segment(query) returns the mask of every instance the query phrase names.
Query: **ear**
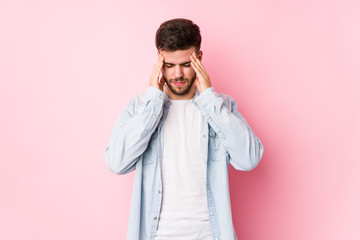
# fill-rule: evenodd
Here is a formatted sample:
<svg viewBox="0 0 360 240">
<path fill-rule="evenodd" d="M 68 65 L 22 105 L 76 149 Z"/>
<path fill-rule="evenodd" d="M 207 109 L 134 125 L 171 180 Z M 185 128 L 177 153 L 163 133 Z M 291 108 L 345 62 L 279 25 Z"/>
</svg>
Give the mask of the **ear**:
<svg viewBox="0 0 360 240">
<path fill-rule="evenodd" d="M 200 50 L 198 56 L 198 57 L 201 62 L 202 58 L 203 52 Z"/>
</svg>

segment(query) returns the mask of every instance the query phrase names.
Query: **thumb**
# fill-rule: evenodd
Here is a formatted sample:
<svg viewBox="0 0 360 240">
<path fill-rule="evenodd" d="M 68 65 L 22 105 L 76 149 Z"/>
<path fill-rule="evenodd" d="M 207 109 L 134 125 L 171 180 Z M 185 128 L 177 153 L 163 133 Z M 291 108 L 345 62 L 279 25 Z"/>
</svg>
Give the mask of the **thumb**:
<svg viewBox="0 0 360 240">
<path fill-rule="evenodd" d="M 159 84 L 160 86 L 164 85 L 165 81 L 164 82 L 164 78 L 162 75 L 159 80 Z"/>
<path fill-rule="evenodd" d="M 158 82 L 159 86 L 161 91 L 163 91 L 163 87 L 165 82 L 163 76 L 161 76 Z"/>
<path fill-rule="evenodd" d="M 195 78 L 194 83 L 197 89 L 199 89 L 200 85 L 199 79 L 196 77 L 196 80 Z"/>
</svg>

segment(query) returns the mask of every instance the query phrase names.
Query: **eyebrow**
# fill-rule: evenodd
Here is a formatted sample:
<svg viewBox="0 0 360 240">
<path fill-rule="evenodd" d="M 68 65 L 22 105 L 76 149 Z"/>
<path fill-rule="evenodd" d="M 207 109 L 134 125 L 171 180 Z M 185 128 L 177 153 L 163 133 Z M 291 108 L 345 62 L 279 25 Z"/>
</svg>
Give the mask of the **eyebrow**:
<svg viewBox="0 0 360 240">
<path fill-rule="evenodd" d="M 185 62 L 178 65 L 182 65 L 186 64 L 191 63 L 191 61 L 187 61 L 189 62 Z M 177 65 L 173 63 L 168 63 L 164 61 L 164 64 L 173 65 Z"/>
</svg>

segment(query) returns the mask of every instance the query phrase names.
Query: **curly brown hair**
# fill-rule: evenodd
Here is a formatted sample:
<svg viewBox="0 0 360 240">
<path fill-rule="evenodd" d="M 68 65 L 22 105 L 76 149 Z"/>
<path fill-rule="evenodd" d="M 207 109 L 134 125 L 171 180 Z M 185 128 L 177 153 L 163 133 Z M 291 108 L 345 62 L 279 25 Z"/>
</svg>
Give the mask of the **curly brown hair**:
<svg viewBox="0 0 360 240">
<path fill-rule="evenodd" d="M 182 18 L 176 18 L 164 22 L 161 24 L 156 33 L 155 42 L 156 48 L 159 50 L 171 51 L 180 50 L 184 50 L 188 49 L 194 45 L 197 53 L 200 49 L 201 45 L 201 41 L 200 28 L 190 20 Z"/>
</svg>

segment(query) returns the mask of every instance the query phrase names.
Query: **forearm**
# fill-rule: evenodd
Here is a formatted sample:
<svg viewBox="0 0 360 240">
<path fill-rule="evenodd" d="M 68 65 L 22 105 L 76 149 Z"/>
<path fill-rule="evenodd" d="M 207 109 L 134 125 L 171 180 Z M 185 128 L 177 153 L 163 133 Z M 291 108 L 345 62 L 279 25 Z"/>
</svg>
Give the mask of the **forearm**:
<svg viewBox="0 0 360 240">
<path fill-rule="evenodd" d="M 262 156 L 264 150 L 261 142 L 250 127 L 243 116 L 237 111 L 237 104 L 230 96 L 228 100 L 228 105 L 225 104 L 224 99 L 215 92 L 213 88 L 208 88 L 203 93 L 198 96 L 195 100 L 205 118 L 213 129 L 218 135 L 221 143 L 226 149 L 230 157 L 230 162 L 237 170 L 250 170 L 257 166 Z"/>
<path fill-rule="evenodd" d="M 117 174 L 125 174 L 135 169 L 135 164 L 139 157 L 146 149 L 150 139 L 158 124 L 162 114 L 163 98 L 163 93 L 158 89 L 151 87 L 149 87 L 145 95 L 141 100 L 133 98 L 119 116 L 111 133 L 110 139 L 106 147 L 104 155 L 105 155 L 106 162 L 110 170 Z"/>
</svg>

